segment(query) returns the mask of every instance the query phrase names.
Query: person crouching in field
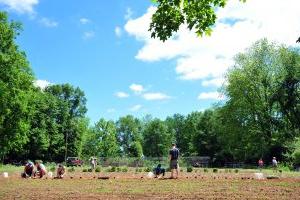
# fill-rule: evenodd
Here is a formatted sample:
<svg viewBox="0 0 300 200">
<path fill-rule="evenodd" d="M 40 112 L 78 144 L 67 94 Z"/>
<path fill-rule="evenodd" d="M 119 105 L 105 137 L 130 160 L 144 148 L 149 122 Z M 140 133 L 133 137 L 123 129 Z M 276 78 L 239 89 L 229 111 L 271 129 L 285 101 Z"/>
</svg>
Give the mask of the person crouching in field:
<svg viewBox="0 0 300 200">
<path fill-rule="evenodd" d="M 59 164 L 57 170 L 57 174 L 56 178 L 61 179 L 64 177 L 65 171 L 65 167 L 61 164 Z"/>
<path fill-rule="evenodd" d="M 21 175 L 22 178 L 31 178 L 33 174 L 34 164 L 30 161 L 26 161 L 25 164 L 24 171 Z"/>
<path fill-rule="evenodd" d="M 155 176 L 155 178 L 159 177 L 161 174 L 164 178 L 165 173 L 165 169 L 161 167 L 161 164 L 158 164 L 156 168 L 154 168 L 153 172 Z"/>
<path fill-rule="evenodd" d="M 171 177 L 170 177 L 171 179 L 175 178 L 178 178 L 179 172 L 178 174 L 179 169 L 178 160 L 179 154 L 179 150 L 177 149 L 175 144 L 173 142 L 172 147 L 172 148 L 169 152 L 170 167 L 171 173 Z M 176 177 L 174 175 L 174 171 L 176 171 Z"/>
<path fill-rule="evenodd" d="M 35 163 L 36 170 L 34 174 L 34 177 L 37 177 L 42 178 L 47 173 L 46 168 L 41 162 L 37 161 Z"/>
</svg>

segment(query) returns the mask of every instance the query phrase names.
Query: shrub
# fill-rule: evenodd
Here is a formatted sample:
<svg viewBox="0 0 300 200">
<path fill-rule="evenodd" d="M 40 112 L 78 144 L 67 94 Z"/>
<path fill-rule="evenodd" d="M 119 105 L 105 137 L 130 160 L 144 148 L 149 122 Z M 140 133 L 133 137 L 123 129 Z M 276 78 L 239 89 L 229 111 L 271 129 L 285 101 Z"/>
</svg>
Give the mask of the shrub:
<svg viewBox="0 0 300 200">
<path fill-rule="evenodd" d="M 146 167 L 144 170 L 144 172 L 151 172 L 152 171 L 150 167 Z"/>
<path fill-rule="evenodd" d="M 128 168 L 127 167 L 123 167 L 125 168 L 122 168 L 122 172 L 128 172 Z"/>
<path fill-rule="evenodd" d="M 188 168 L 187 166 L 187 172 L 192 172 L 193 171 L 193 167 L 189 166 Z"/>
<path fill-rule="evenodd" d="M 208 172 L 209 170 L 206 168 L 204 168 L 204 172 Z"/>
<path fill-rule="evenodd" d="M 117 167 L 116 170 L 117 172 L 121 172 L 123 170 L 119 167 Z"/>
<path fill-rule="evenodd" d="M 82 172 L 88 172 L 88 169 L 83 169 Z"/>
<path fill-rule="evenodd" d="M 75 168 L 73 167 L 69 168 L 68 167 L 68 172 L 75 172 Z"/>
<path fill-rule="evenodd" d="M 235 169 L 234 172 L 237 173 L 240 171 L 237 169 Z"/>
<path fill-rule="evenodd" d="M 101 168 L 100 167 L 96 167 L 95 172 L 101 172 Z"/>
<path fill-rule="evenodd" d="M 213 173 L 217 173 L 218 171 L 218 169 L 214 168 L 213 171 Z"/>
<path fill-rule="evenodd" d="M 54 172 L 56 168 L 55 166 L 51 166 L 49 170 L 49 171 Z"/>
<path fill-rule="evenodd" d="M 88 168 L 88 172 L 92 172 L 94 170 L 90 168 L 89 170 Z"/>
</svg>

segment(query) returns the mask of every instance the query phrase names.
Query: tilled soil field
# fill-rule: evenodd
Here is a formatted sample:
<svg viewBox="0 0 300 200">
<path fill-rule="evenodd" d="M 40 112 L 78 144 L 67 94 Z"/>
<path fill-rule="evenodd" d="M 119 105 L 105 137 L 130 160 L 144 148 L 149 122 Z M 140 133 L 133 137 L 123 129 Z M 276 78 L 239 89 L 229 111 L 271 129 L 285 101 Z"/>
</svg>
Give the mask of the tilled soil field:
<svg viewBox="0 0 300 200">
<path fill-rule="evenodd" d="M 229 173 L 217 174 L 206 174 L 184 173 L 177 179 L 161 179 L 147 178 L 146 173 L 110 173 L 106 174 L 86 173 L 70 173 L 62 180 L 46 178 L 40 179 L 21 179 L 18 174 L 14 174 L 8 178 L 0 177 L 0 199 L 273 199 L 271 200 L 280 199 L 300 199 L 300 179 L 296 177 L 282 177 L 278 179 L 273 179 L 257 180 L 250 174 L 233 174 Z M 101 179 L 106 176 L 109 179 Z"/>
</svg>

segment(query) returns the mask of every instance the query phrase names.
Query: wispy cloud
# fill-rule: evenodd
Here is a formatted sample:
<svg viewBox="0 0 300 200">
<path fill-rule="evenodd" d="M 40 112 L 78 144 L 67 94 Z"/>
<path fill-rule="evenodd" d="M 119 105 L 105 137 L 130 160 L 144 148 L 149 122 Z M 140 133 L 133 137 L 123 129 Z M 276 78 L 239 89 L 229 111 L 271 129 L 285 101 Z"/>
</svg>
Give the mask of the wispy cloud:
<svg viewBox="0 0 300 200">
<path fill-rule="evenodd" d="M 80 18 L 79 20 L 80 24 L 84 25 L 89 23 L 92 21 L 90 19 L 86 18 Z"/>
<path fill-rule="evenodd" d="M 124 92 L 116 92 L 115 95 L 116 97 L 121 98 L 128 98 L 130 95 Z"/>
<path fill-rule="evenodd" d="M 127 20 L 131 19 L 133 12 L 131 8 L 129 6 L 126 10 L 126 13 L 124 17 L 126 21 Z"/>
<path fill-rule="evenodd" d="M 95 32 L 93 31 L 87 31 L 83 33 L 83 39 L 87 40 L 90 39 L 94 38 L 95 36 Z"/>
<path fill-rule="evenodd" d="M 145 99 L 148 100 L 163 100 L 170 99 L 171 97 L 163 93 L 157 92 L 155 93 L 145 93 L 141 96 Z"/>
<path fill-rule="evenodd" d="M 35 80 L 33 84 L 34 84 L 35 87 L 38 87 L 43 90 L 47 87 L 51 85 L 53 83 L 48 82 L 50 81 L 44 80 Z"/>
<path fill-rule="evenodd" d="M 116 27 L 115 28 L 115 33 L 117 37 L 121 37 L 122 35 L 122 29 L 118 26 Z"/>
<path fill-rule="evenodd" d="M 198 97 L 198 100 L 223 100 L 225 99 L 224 95 L 220 94 L 222 93 L 216 92 L 202 92 L 204 93 L 200 93 Z"/>
<path fill-rule="evenodd" d="M 117 111 L 113 108 L 109 108 L 108 110 L 107 108 L 107 113 L 115 113 Z"/>
<path fill-rule="evenodd" d="M 133 83 L 133 85 L 132 83 L 129 87 L 134 93 L 139 94 L 140 94 L 145 90 L 143 86 L 142 85 Z"/>
<path fill-rule="evenodd" d="M 39 0 L 0 0 L 0 5 L 5 5 L 7 9 L 15 11 L 15 12 L 23 14 L 24 13 L 32 14 L 36 11 L 34 11 L 34 6 L 38 4 L 39 2 Z"/>
<path fill-rule="evenodd" d="M 49 28 L 53 28 L 58 26 L 58 22 L 55 21 L 45 17 L 42 18 L 38 21 L 44 26 Z"/>
<path fill-rule="evenodd" d="M 300 28 L 299 24 L 300 14 L 299 10 L 300 4 L 300 0 L 263 0 L 253 0 L 242 3 L 232 0 L 228 0 L 226 8 L 218 9 L 217 13 L 218 19 L 215 25 L 211 36 L 197 37 L 194 31 L 190 31 L 183 25 L 176 34 L 170 39 L 164 43 L 156 39 L 151 38 L 151 34 L 148 30 L 152 15 L 156 9 L 155 7 L 150 7 L 145 14 L 137 18 L 128 20 L 124 28 L 128 34 L 134 36 L 136 39 L 144 44 L 141 49 L 137 52 L 135 58 L 146 62 L 150 62 L 173 59 L 175 60 L 176 64 L 175 70 L 179 78 L 183 80 L 201 80 L 203 86 L 220 85 L 223 78 L 229 67 L 233 65 L 233 56 L 239 52 L 241 52 L 246 48 L 259 39 L 266 37 L 271 40 L 290 45 L 295 45 L 295 41 L 299 36 Z"/>
<path fill-rule="evenodd" d="M 141 109 L 142 107 L 142 105 L 138 105 L 140 104 L 136 105 L 135 105 L 128 109 L 131 110 L 129 111 L 135 112 Z"/>
</svg>

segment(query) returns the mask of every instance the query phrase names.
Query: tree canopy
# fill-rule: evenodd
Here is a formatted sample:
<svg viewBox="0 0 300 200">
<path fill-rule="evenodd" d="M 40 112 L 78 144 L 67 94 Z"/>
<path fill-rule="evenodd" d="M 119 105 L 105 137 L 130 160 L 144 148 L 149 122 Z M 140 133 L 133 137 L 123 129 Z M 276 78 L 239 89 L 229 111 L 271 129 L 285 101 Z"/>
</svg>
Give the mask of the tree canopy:
<svg viewBox="0 0 300 200">
<path fill-rule="evenodd" d="M 215 9 L 225 7 L 227 0 L 153 0 L 151 1 L 157 5 L 157 11 L 152 15 L 152 21 L 150 25 L 149 31 L 151 31 L 151 37 L 155 38 L 159 38 L 160 40 L 164 41 L 171 37 L 175 31 L 177 32 L 182 24 L 186 24 L 189 30 L 195 30 L 196 34 L 200 36 L 204 34 L 210 35 L 212 31 L 212 27 L 215 23 L 217 18 Z M 244 2 L 247 0 L 239 0 Z"/>
</svg>

